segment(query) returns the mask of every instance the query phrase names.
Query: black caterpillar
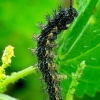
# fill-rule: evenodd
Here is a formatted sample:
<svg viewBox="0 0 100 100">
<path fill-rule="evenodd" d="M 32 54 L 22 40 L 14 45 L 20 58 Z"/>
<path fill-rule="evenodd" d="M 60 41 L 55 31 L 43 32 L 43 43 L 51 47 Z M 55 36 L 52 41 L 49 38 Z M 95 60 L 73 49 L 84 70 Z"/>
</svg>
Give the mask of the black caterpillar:
<svg viewBox="0 0 100 100">
<path fill-rule="evenodd" d="M 58 77 L 58 73 L 56 69 L 56 67 L 53 60 L 53 49 L 55 45 L 55 42 L 53 42 L 57 39 L 57 35 L 63 30 L 65 30 L 69 27 L 66 27 L 66 25 L 72 23 L 72 22 L 77 15 L 77 13 L 76 9 L 72 7 L 72 0 L 70 0 L 70 6 L 69 8 L 65 8 L 65 9 L 60 6 L 58 8 L 58 12 L 57 14 L 55 10 L 54 12 L 52 20 L 49 15 L 46 18 L 48 22 L 45 26 L 42 27 L 40 35 L 37 38 L 37 47 L 36 52 L 38 60 L 38 67 L 42 74 L 44 80 L 47 86 L 47 91 L 49 95 L 49 100 L 62 100 L 60 85 L 60 82 Z"/>
</svg>

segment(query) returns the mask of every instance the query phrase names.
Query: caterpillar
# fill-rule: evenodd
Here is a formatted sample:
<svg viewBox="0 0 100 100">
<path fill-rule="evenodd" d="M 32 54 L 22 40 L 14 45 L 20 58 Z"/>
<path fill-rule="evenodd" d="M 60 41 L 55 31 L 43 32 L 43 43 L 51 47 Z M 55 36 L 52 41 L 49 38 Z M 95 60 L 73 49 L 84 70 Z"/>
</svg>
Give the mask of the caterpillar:
<svg viewBox="0 0 100 100">
<path fill-rule="evenodd" d="M 61 90 L 60 86 L 60 82 L 58 77 L 59 73 L 57 72 L 56 65 L 54 63 L 54 57 L 53 50 L 55 46 L 55 40 L 57 39 L 57 35 L 60 34 L 61 31 L 64 30 L 68 29 L 69 28 L 65 25 L 67 25 L 73 22 L 74 18 L 77 17 L 78 14 L 75 8 L 72 7 L 72 0 L 70 0 L 70 4 L 69 8 L 62 8 L 60 5 L 58 8 L 58 12 L 57 14 L 56 9 L 53 14 L 53 18 L 49 18 L 51 17 L 48 15 L 46 17 L 47 21 L 48 21 L 46 25 L 41 25 L 41 22 L 40 24 L 41 30 L 40 35 L 36 38 L 37 40 L 37 45 L 36 52 L 38 63 L 38 67 L 42 74 L 43 79 L 47 86 L 46 88 L 49 96 L 49 100 L 62 100 Z"/>
</svg>

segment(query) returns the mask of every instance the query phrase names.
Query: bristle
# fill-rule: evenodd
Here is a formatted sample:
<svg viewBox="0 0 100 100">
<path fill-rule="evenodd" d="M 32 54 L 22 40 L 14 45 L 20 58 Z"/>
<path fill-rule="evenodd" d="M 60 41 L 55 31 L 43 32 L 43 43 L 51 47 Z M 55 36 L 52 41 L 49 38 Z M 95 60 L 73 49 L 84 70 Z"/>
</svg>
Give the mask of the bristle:
<svg viewBox="0 0 100 100">
<path fill-rule="evenodd" d="M 38 35 L 34 33 L 33 36 L 33 40 L 39 41 L 38 40 Z"/>
<path fill-rule="evenodd" d="M 53 10 L 53 17 L 56 17 L 57 13 L 57 11 L 55 10 Z"/>
<path fill-rule="evenodd" d="M 60 4 L 58 7 L 58 11 L 60 12 L 64 9 L 63 8 Z"/>
<path fill-rule="evenodd" d="M 57 78 L 59 81 L 67 79 L 67 75 L 61 74 L 57 74 Z"/>
<path fill-rule="evenodd" d="M 50 14 L 47 14 L 46 16 L 46 20 L 49 21 L 50 21 L 51 17 L 50 19 Z"/>
<path fill-rule="evenodd" d="M 42 22 L 39 22 L 37 25 L 38 28 L 42 30 L 43 30 L 45 26 L 44 26 Z"/>
<path fill-rule="evenodd" d="M 32 48 L 28 48 L 32 54 L 32 55 L 36 55 L 36 49 L 34 49 L 31 47 Z"/>
</svg>

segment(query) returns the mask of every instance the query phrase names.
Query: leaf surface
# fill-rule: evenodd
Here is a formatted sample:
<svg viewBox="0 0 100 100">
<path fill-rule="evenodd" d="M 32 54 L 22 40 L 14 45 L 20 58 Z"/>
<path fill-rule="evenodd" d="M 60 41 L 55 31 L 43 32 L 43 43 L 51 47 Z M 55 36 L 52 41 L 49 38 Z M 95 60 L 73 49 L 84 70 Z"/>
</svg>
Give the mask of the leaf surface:
<svg viewBox="0 0 100 100">
<path fill-rule="evenodd" d="M 75 4 L 76 4 L 78 11 L 79 14 L 75 21 L 73 23 L 68 30 L 65 31 L 62 36 L 59 43 L 58 57 L 56 61 L 59 63 L 62 72 L 68 75 L 68 79 L 67 80 L 62 82 L 63 92 L 65 94 L 66 94 L 71 81 L 71 73 L 73 72 L 75 73 L 79 64 L 84 60 L 85 61 L 87 66 L 84 71 L 83 74 L 83 75 L 79 81 L 79 85 L 77 86 L 76 91 L 77 96 L 81 97 L 86 93 L 91 96 L 94 96 L 97 90 L 100 90 L 100 53 L 100 15 L 99 13 L 100 9 L 100 4 L 99 0 L 81 0 L 79 1 L 77 0 Z"/>
</svg>

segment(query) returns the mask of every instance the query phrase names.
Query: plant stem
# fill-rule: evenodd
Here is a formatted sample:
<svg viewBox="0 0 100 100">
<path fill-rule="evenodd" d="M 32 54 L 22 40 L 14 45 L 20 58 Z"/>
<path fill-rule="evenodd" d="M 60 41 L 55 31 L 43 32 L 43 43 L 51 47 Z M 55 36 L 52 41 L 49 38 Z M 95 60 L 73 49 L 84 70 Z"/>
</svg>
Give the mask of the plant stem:
<svg viewBox="0 0 100 100">
<path fill-rule="evenodd" d="M 36 72 L 37 67 L 36 67 L 31 66 L 21 71 L 12 73 L 12 75 L 7 77 L 1 84 L 0 82 L 0 87 L 6 86 L 10 83 L 13 83 L 19 79 L 24 77 L 28 75 Z"/>
</svg>

